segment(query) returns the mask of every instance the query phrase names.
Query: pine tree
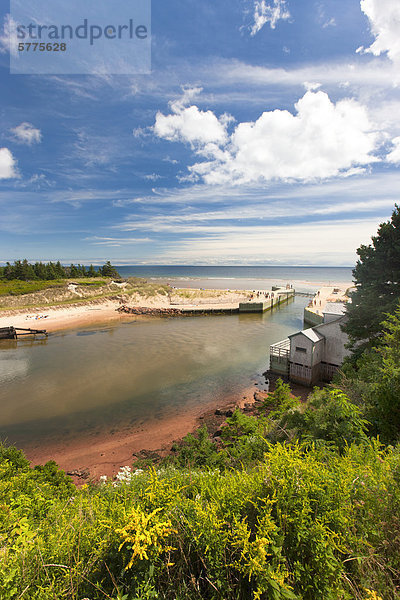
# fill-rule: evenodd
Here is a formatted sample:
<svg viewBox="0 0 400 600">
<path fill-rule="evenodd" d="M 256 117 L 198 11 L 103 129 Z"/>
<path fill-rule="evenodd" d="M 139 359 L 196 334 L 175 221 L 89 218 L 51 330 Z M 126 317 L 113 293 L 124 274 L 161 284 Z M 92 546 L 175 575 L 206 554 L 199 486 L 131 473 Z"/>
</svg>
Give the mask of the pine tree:
<svg viewBox="0 0 400 600">
<path fill-rule="evenodd" d="M 93 264 L 91 264 L 87 272 L 87 276 L 90 277 L 94 277 L 98 276 L 98 274 L 96 270 L 94 269 Z"/>
<path fill-rule="evenodd" d="M 101 275 L 105 276 L 106 277 L 119 277 L 119 273 L 111 263 L 110 261 L 107 261 L 103 267 L 101 267 L 100 271 Z"/>
<path fill-rule="evenodd" d="M 55 270 L 57 275 L 58 280 L 59 279 L 65 278 L 65 270 L 61 264 L 58 260 L 55 266 Z"/>
<path fill-rule="evenodd" d="M 48 280 L 52 280 L 57 279 L 57 276 L 56 267 L 53 262 L 48 262 L 50 263 L 46 264 L 46 279 Z"/>
<path fill-rule="evenodd" d="M 79 272 L 77 268 L 74 264 L 71 264 L 70 267 L 70 276 L 71 278 L 75 278 L 79 277 Z"/>
<path fill-rule="evenodd" d="M 357 251 L 359 258 L 353 273 L 356 289 L 351 295 L 351 302 L 347 307 L 348 321 L 344 328 L 353 347 L 361 342 L 363 347 L 376 343 L 381 334 L 381 324 L 384 320 L 386 315 L 394 312 L 400 297 L 400 210 L 397 204 L 390 220 L 381 224 L 370 245 L 362 245 Z"/>
<path fill-rule="evenodd" d="M 8 280 L 12 280 L 14 278 L 13 269 L 12 265 L 8 262 L 6 262 L 6 266 L 5 266 L 3 274 L 4 274 L 4 278 Z"/>
</svg>

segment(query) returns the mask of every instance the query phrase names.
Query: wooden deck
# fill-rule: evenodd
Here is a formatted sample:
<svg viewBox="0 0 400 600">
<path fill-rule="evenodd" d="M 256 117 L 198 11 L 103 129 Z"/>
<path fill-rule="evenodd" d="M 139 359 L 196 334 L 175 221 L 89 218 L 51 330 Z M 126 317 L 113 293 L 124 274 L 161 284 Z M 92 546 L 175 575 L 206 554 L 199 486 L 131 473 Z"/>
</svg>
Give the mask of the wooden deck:
<svg viewBox="0 0 400 600">
<path fill-rule="evenodd" d="M 0 339 L 17 339 L 22 336 L 39 335 L 48 335 L 46 330 L 42 330 L 26 328 L 16 328 L 12 326 L 0 328 Z"/>
</svg>

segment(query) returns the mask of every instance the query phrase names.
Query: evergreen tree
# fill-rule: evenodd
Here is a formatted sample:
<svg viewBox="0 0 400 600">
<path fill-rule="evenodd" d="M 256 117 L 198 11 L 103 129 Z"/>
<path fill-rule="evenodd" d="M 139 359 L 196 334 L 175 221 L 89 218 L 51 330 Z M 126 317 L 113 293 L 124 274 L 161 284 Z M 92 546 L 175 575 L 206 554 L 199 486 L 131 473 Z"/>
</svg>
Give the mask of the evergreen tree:
<svg viewBox="0 0 400 600">
<path fill-rule="evenodd" d="M 33 266 L 26 260 L 28 259 L 24 259 L 22 262 L 22 267 L 21 278 L 25 281 L 32 280 L 36 279 L 36 275 L 34 271 Z"/>
<path fill-rule="evenodd" d="M 12 280 L 13 278 L 13 268 L 12 266 L 8 261 L 4 269 L 4 278 L 8 280 Z"/>
<path fill-rule="evenodd" d="M 46 280 L 47 278 L 46 266 L 41 262 L 36 262 L 34 266 L 33 266 L 36 277 L 40 280 Z"/>
<path fill-rule="evenodd" d="M 349 336 L 350 342 L 353 348 L 362 341 L 362 347 L 373 344 L 381 335 L 381 324 L 387 313 L 393 313 L 400 297 L 400 211 L 397 204 L 390 220 L 381 224 L 370 245 L 362 245 L 357 251 L 359 259 L 353 272 L 356 289 L 351 295 L 351 302 L 347 307 L 348 320 L 344 329 Z"/>
<path fill-rule="evenodd" d="M 376 430 L 375 433 L 379 434 L 384 441 L 390 443 L 398 442 L 400 437 L 400 307 L 382 324 L 384 328 L 381 343 L 378 349 L 382 361 L 375 375 L 376 382 L 371 391 L 367 408 L 367 416 L 372 422 Z"/>
<path fill-rule="evenodd" d="M 51 262 L 50 261 L 47 265 L 46 263 L 46 279 L 48 280 L 52 280 L 57 279 L 57 274 L 55 265 Z"/>
<path fill-rule="evenodd" d="M 100 268 L 100 272 L 102 276 L 108 277 L 112 277 L 112 278 L 116 277 L 120 277 L 119 273 L 111 263 L 110 261 L 107 261 L 104 266 Z"/>
<path fill-rule="evenodd" d="M 77 278 L 79 276 L 79 272 L 77 268 L 74 264 L 71 264 L 69 269 L 70 271 L 70 277 L 73 278 Z"/>
<path fill-rule="evenodd" d="M 58 260 L 55 266 L 55 269 L 58 280 L 59 279 L 65 278 L 65 270 L 61 264 Z"/>
<path fill-rule="evenodd" d="M 90 277 L 94 277 L 98 276 L 98 274 L 96 270 L 94 269 L 93 264 L 91 264 L 87 272 L 87 276 Z"/>
</svg>

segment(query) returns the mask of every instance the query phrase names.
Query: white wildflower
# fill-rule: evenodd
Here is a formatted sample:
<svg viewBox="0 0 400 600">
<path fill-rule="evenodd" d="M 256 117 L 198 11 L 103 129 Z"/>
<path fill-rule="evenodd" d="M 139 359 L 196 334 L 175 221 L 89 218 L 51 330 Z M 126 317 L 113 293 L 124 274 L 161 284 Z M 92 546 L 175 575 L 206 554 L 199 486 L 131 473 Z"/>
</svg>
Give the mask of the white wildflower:
<svg viewBox="0 0 400 600">
<path fill-rule="evenodd" d="M 143 469 L 136 469 L 133 473 L 131 467 L 125 466 L 120 468 L 120 470 L 117 474 L 114 482 L 113 483 L 114 487 L 124 484 L 129 484 L 132 480 L 132 478 L 143 473 Z"/>
</svg>

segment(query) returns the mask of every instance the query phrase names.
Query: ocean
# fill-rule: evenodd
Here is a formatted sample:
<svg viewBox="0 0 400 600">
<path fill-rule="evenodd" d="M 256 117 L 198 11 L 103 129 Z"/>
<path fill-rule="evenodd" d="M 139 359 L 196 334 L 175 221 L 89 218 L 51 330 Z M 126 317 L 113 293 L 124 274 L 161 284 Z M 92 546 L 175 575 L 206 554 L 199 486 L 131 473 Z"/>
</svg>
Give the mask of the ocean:
<svg viewBox="0 0 400 600">
<path fill-rule="evenodd" d="M 281 266 L 218 266 L 152 265 L 126 265 L 116 267 L 122 277 L 140 277 L 168 282 L 176 287 L 183 287 L 225 289 L 270 289 L 271 285 L 280 285 L 293 284 L 298 291 L 314 291 L 325 285 L 344 283 L 349 286 L 352 281 L 352 267 L 303 267 Z"/>
</svg>

